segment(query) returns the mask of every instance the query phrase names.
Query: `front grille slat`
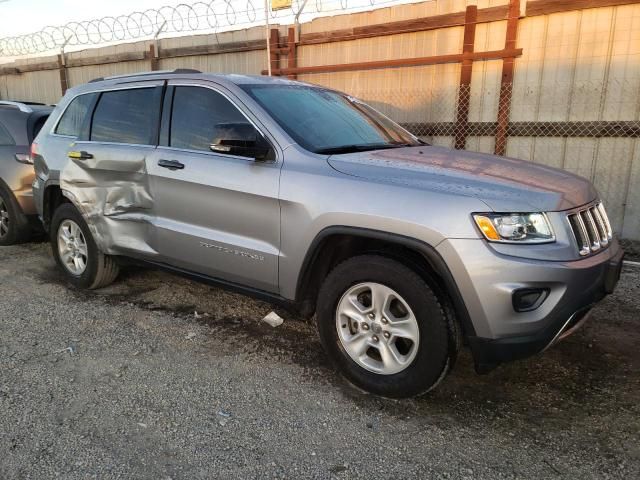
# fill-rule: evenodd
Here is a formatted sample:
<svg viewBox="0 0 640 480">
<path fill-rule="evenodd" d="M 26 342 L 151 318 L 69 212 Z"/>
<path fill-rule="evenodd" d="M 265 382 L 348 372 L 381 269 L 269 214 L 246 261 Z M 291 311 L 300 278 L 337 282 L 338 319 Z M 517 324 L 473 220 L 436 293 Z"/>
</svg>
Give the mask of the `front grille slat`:
<svg viewBox="0 0 640 480">
<path fill-rule="evenodd" d="M 603 203 L 599 203 L 597 207 L 601 215 L 604 222 L 605 222 L 605 226 L 607 231 L 607 236 L 610 241 L 613 237 L 613 233 L 612 228 L 610 224 L 608 216 L 604 207 Z"/>
<path fill-rule="evenodd" d="M 594 207 L 590 210 L 595 222 L 600 238 L 600 242 L 602 246 L 606 246 L 608 243 L 608 236 L 607 232 L 606 227 L 603 220 L 597 207 Z"/>
<path fill-rule="evenodd" d="M 589 236 L 591 250 L 594 252 L 599 250 L 601 248 L 599 234 L 596 227 L 591 213 L 589 208 L 581 213 L 585 221 Z"/>
<path fill-rule="evenodd" d="M 570 216 L 570 222 L 579 247 L 581 256 L 589 255 L 590 251 L 590 244 L 588 234 L 584 222 L 579 214 L 575 214 Z"/>
<path fill-rule="evenodd" d="M 605 210 L 601 202 L 589 207 L 569 214 L 567 218 L 572 230 L 578 246 L 580 256 L 585 256 L 596 253 L 607 246 L 612 238 L 613 233 Z"/>
</svg>

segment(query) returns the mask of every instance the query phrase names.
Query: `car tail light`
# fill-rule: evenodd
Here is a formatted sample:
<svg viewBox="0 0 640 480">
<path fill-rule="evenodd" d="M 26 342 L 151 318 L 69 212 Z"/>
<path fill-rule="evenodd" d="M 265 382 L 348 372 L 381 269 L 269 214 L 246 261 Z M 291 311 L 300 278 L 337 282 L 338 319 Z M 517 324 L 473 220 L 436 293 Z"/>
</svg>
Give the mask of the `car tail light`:
<svg viewBox="0 0 640 480">
<path fill-rule="evenodd" d="M 38 155 L 38 144 L 34 142 L 33 142 L 30 147 L 30 161 L 29 163 L 33 164 L 35 159 L 36 155 Z"/>
</svg>

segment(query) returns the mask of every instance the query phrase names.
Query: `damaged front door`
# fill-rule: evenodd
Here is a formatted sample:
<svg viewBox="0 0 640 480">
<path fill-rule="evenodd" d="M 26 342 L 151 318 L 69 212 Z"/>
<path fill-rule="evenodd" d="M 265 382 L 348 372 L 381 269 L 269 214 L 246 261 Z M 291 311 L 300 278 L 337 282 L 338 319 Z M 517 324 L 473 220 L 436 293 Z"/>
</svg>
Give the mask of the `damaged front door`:
<svg viewBox="0 0 640 480">
<path fill-rule="evenodd" d="M 95 108 L 78 141 L 71 144 L 68 152 L 69 160 L 61 174 L 61 188 L 65 193 L 82 212 L 100 249 L 109 254 L 134 254 L 153 257 L 157 255 L 154 222 L 154 204 L 151 194 L 146 167 L 146 158 L 156 149 L 162 90 L 162 83 L 154 83 L 101 92 L 96 100 Z"/>
<path fill-rule="evenodd" d="M 251 122 L 223 93 L 205 85 L 180 85 L 178 81 L 169 82 L 164 102 L 160 147 L 147 161 L 156 209 L 159 247 L 166 262 L 182 269 L 271 292 L 278 292 L 277 274 L 280 238 L 280 209 L 278 196 L 281 161 L 272 156 L 269 161 L 258 161 L 254 158 L 213 152 L 211 148 L 215 134 L 223 125 L 242 131 L 251 131 Z"/>
</svg>

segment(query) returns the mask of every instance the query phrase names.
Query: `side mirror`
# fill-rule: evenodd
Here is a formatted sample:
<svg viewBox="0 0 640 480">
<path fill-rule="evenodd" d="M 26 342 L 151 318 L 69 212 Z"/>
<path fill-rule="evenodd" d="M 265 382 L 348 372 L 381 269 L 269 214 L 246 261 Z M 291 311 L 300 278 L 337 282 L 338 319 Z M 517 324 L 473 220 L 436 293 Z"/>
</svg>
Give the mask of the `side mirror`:
<svg viewBox="0 0 640 480">
<path fill-rule="evenodd" d="M 220 123 L 215 125 L 213 139 L 210 149 L 214 152 L 224 154 L 234 155 L 252 158 L 259 160 L 267 160 L 271 151 L 271 147 L 258 130 L 252 125 L 248 123 Z"/>
</svg>

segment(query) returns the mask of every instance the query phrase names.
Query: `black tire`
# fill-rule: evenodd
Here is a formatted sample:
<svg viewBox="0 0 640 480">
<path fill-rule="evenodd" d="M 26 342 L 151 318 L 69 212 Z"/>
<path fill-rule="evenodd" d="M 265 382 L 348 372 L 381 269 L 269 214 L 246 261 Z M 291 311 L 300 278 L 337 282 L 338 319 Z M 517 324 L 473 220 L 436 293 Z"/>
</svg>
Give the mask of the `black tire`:
<svg viewBox="0 0 640 480">
<path fill-rule="evenodd" d="M 16 200 L 11 192 L 7 192 L 3 187 L 0 187 L 0 210 L 4 210 L 7 216 L 5 219 L 5 226 L 0 226 L 3 234 L 0 234 L 0 246 L 7 246 L 22 243 L 29 240 L 31 232 L 29 222 L 22 212 Z M 7 228 L 6 232 L 3 228 Z"/>
<path fill-rule="evenodd" d="M 54 258 L 68 280 L 74 287 L 82 289 L 96 289 L 104 287 L 112 283 L 116 278 L 119 272 L 119 267 L 112 257 L 104 254 L 98 249 L 88 226 L 79 211 L 70 203 L 63 203 L 54 213 L 51 223 L 51 245 Z M 75 276 L 64 264 L 60 256 L 58 245 L 58 233 L 60 224 L 68 219 L 76 223 L 80 228 L 87 244 L 87 256 L 86 267 L 83 273 Z"/>
<path fill-rule="evenodd" d="M 457 355 L 458 335 L 454 319 L 447 316 L 434 291 L 421 276 L 403 264 L 388 258 L 376 255 L 362 255 L 347 260 L 335 267 L 326 278 L 319 292 L 317 311 L 317 323 L 321 341 L 330 358 L 347 380 L 359 388 L 384 397 L 405 398 L 423 394 L 434 388 L 448 373 Z M 417 321 L 419 332 L 419 342 L 414 359 L 404 370 L 393 374 L 374 373 L 355 362 L 345 350 L 339 338 L 336 322 L 338 304 L 344 295 L 351 287 L 366 282 L 379 283 L 394 290 L 407 302 Z"/>
</svg>

